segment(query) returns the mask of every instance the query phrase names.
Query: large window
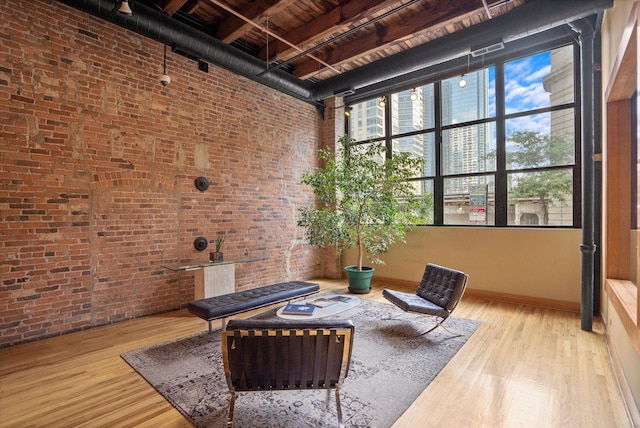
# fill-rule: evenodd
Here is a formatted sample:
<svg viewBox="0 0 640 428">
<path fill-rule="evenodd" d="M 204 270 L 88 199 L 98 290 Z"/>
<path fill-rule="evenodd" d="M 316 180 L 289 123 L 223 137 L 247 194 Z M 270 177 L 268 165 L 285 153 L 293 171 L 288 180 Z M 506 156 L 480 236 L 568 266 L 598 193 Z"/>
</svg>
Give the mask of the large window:
<svg viewBox="0 0 640 428">
<path fill-rule="evenodd" d="M 578 197 L 579 189 L 577 118 L 574 46 L 568 45 L 520 58 L 508 59 L 455 77 L 427 84 L 352 105 L 348 126 L 350 136 L 363 143 L 373 140 L 384 140 L 389 148 L 388 153 L 409 152 L 425 161 L 422 175 L 415 178 L 417 192 L 423 196 L 430 224 L 441 225 L 532 226 L 579 227 Z M 384 97 L 386 104 L 378 102 Z"/>
</svg>

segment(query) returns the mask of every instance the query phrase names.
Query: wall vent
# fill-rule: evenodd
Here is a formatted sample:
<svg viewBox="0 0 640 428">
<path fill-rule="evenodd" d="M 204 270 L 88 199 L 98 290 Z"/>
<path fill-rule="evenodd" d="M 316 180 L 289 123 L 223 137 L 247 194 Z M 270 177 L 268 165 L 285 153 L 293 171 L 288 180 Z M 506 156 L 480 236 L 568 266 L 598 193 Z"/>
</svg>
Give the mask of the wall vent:
<svg viewBox="0 0 640 428">
<path fill-rule="evenodd" d="M 476 57 L 494 52 L 499 50 L 504 49 L 504 43 L 501 41 L 499 41 L 486 46 L 479 48 L 472 48 L 470 53 L 472 57 Z"/>
</svg>

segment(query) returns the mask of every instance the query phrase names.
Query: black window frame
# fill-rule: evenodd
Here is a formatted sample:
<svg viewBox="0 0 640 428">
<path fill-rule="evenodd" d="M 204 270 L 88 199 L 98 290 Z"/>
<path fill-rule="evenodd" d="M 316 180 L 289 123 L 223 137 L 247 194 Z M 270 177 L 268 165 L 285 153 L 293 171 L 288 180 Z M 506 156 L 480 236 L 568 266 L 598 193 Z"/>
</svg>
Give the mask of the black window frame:
<svg viewBox="0 0 640 428">
<path fill-rule="evenodd" d="M 362 99 L 346 104 L 351 106 L 385 97 L 387 102 L 384 108 L 385 135 L 356 143 L 363 144 L 384 140 L 388 157 L 392 156 L 393 140 L 414 135 L 435 133 L 435 176 L 416 177 L 413 181 L 433 181 L 434 215 L 433 224 L 427 224 L 423 226 L 472 227 L 529 228 L 554 229 L 581 228 L 581 146 L 581 117 L 579 44 L 573 39 L 549 42 L 514 54 L 506 55 L 474 67 L 446 72 L 435 78 L 412 82 L 411 86 L 397 87 L 392 91 L 386 91 L 378 94 L 373 98 Z M 573 46 L 573 102 L 507 114 L 505 110 L 505 86 L 504 71 L 505 63 L 560 48 L 567 46 Z M 570 165 L 566 165 L 518 169 L 507 169 L 506 160 L 506 122 L 510 119 L 561 110 L 574 109 L 574 162 Z M 571 225 L 522 225 L 508 224 L 508 175 L 521 172 L 531 172 L 569 169 L 572 171 L 573 190 L 572 199 L 572 208 L 573 216 Z M 441 101 L 442 97 L 442 81 L 462 74 L 489 68 L 495 66 L 495 86 L 496 108 L 495 116 L 456 124 L 442 125 Z M 494 171 L 442 175 L 442 153 L 443 131 L 458 128 L 487 123 L 496 123 L 496 167 Z M 468 177 L 493 176 L 495 189 L 495 224 L 444 224 L 444 181 L 447 178 Z M 396 134 L 392 134 L 392 96 L 402 91 L 430 84 L 434 84 L 434 104 L 435 126 L 417 131 Z M 345 120 L 345 132 L 349 135 L 349 120 Z"/>
</svg>

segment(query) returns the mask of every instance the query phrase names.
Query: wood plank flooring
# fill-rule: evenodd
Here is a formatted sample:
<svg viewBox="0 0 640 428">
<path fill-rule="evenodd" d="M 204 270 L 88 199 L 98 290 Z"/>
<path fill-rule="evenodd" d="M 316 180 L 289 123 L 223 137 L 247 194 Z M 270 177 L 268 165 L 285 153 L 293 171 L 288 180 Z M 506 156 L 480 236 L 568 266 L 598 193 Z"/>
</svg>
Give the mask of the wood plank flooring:
<svg viewBox="0 0 640 428">
<path fill-rule="evenodd" d="M 453 315 L 479 320 L 483 323 L 475 334 L 397 422 L 393 427 L 493 427 L 631 427 L 610 363 L 600 323 L 594 323 L 594 332 L 580 331 L 580 314 L 464 297 Z M 120 358 L 122 353 L 205 330 L 207 323 L 182 310 L 123 322 L 0 350 L 0 427 L 190 427 L 190 423 Z M 322 291 L 346 292 L 346 283 L 339 281 L 320 280 Z M 373 291 L 363 298 L 381 301 L 383 284 L 374 284 Z"/>
</svg>

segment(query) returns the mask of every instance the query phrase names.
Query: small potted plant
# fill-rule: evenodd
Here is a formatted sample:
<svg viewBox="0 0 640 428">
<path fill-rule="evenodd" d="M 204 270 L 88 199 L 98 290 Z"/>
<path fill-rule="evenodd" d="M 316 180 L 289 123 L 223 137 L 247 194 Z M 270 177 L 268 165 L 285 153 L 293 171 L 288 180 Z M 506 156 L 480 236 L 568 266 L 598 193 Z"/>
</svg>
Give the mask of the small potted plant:
<svg viewBox="0 0 640 428">
<path fill-rule="evenodd" d="M 303 174 L 302 183 L 311 186 L 317 198 L 317 203 L 300 209 L 300 215 L 297 225 L 306 228 L 306 236 L 310 244 L 323 248 L 337 246 L 339 255 L 343 249 L 355 246 L 358 250 L 357 264 L 345 268 L 349 282 L 349 290 L 354 293 L 369 293 L 373 267 L 362 266 L 365 252 L 372 263 L 383 263 L 379 255 L 387 251 L 389 245 L 397 241 L 404 241 L 405 233 L 415 225 L 424 221 L 423 199 L 416 193 L 416 188 L 410 179 L 421 175 L 423 160 L 408 153 L 394 153 L 393 157 L 387 159 L 385 145 L 380 142 L 356 145 L 354 140 L 345 135 L 339 138 L 337 151 L 321 150 L 319 156 L 324 165 L 313 172 Z"/>
<path fill-rule="evenodd" d="M 223 262 L 223 255 L 222 248 L 227 236 L 227 232 L 218 232 L 218 233 L 215 239 L 210 242 L 215 244 L 215 251 L 210 253 L 210 261 L 214 263 L 218 263 Z"/>
</svg>

